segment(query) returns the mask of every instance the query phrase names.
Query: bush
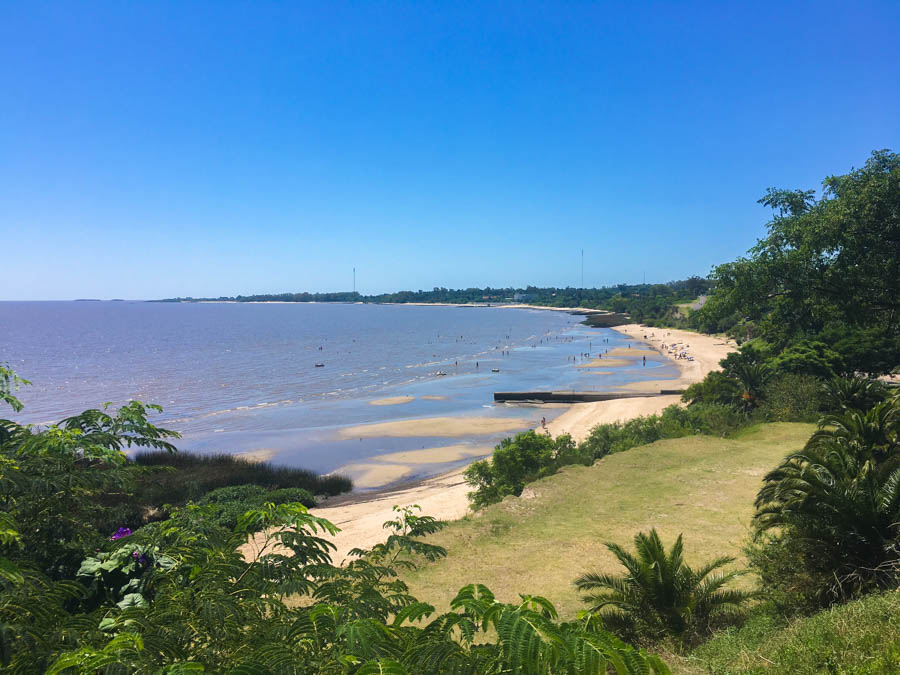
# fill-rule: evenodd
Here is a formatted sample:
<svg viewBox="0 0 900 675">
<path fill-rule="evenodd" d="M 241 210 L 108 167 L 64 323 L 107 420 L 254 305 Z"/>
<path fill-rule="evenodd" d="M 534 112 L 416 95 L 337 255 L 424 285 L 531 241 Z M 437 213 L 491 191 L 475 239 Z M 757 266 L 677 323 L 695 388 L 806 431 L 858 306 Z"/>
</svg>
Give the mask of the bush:
<svg viewBox="0 0 900 675">
<path fill-rule="evenodd" d="M 147 452 L 137 454 L 133 461 L 142 467 L 173 467 L 175 471 L 154 473 L 141 483 L 135 496 L 140 500 L 146 495 L 146 502 L 157 504 L 165 503 L 180 504 L 199 499 L 208 492 L 219 488 L 252 484 L 270 489 L 285 488 L 302 488 L 315 495 L 335 495 L 352 489 L 352 482 L 344 476 L 333 475 L 321 476 L 309 470 L 289 467 L 275 466 L 267 462 L 254 462 L 228 454 L 202 455 L 187 453 L 176 453 Z"/>
<path fill-rule="evenodd" d="M 230 529 L 236 527 L 239 518 L 248 511 L 262 507 L 265 503 L 272 503 L 276 505 L 291 503 L 300 503 L 307 507 L 317 506 L 316 500 L 307 490 L 300 488 L 289 488 L 270 490 L 258 485 L 247 485 L 231 486 L 214 490 L 208 493 L 197 502 L 201 506 L 214 504 L 219 507 L 214 522 L 223 527 Z"/>
<path fill-rule="evenodd" d="M 763 420 L 773 422 L 815 422 L 821 415 L 823 404 L 822 381 L 812 375 L 784 374 L 773 379 L 764 387 L 762 395 L 763 402 L 757 411 L 757 415 Z"/>
<path fill-rule="evenodd" d="M 843 673 L 856 675 L 900 672 L 900 645 L 897 640 L 897 624 L 900 619 L 900 593 L 891 592 L 871 595 L 859 600 L 786 623 L 772 606 L 763 605 L 755 609 L 739 629 L 723 631 L 692 652 L 689 662 L 699 665 L 704 672 L 725 674 L 746 673 L 764 673 L 774 675 L 791 675 L 813 673 Z"/>
<path fill-rule="evenodd" d="M 547 435 L 540 435 L 532 431 L 518 433 L 515 437 L 503 439 L 496 447 L 490 460 L 481 460 L 469 466 L 464 473 L 466 482 L 475 489 L 468 495 L 475 509 L 498 502 L 508 495 L 520 495 L 526 483 L 554 473 L 559 466 L 557 456 L 571 456 L 575 448 L 570 436 L 564 435 L 554 439 Z"/>
<path fill-rule="evenodd" d="M 850 410 L 867 410 L 886 400 L 889 394 L 888 387 L 879 381 L 866 378 L 855 378 L 835 378 L 825 383 L 823 387 L 823 404 L 827 413 L 835 414 Z"/>
<path fill-rule="evenodd" d="M 689 406 L 686 410 L 689 416 L 691 426 L 695 432 L 713 436 L 724 437 L 747 425 L 750 420 L 747 415 L 733 406 L 717 404 L 697 404 Z"/>
<path fill-rule="evenodd" d="M 786 583 L 792 586 L 797 575 L 808 575 L 816 581 L 815 600 L 822 606 L 847 600 L 874 589 L 896 587 L 900 581 L 900 409 L 900 398 L 878 404 L 864 413 L 853 409 L 820 420 L 819 426 L 802 451 L 791 454 L 763 478 L 763 486 L 757 496 L 754 524 L 758 537 L 778 531 L 778 537 L 768 539 L 768 546 L 785 546 L 793 559 L 793 569 L 779 550 L 766 555 L 775 563 L 775 572 L 767 583 L 778 583 L 777 574 L 784 574 Z"/>
<path fill-rule="evenodd" d="M 690 405 L 701 403 L 717 405 L 728 405 L 735 406 L 740 403 L 742 391 L 739 382 L 719 371 L 712 371 L 701 381 L 689 386 L 682 395 L 682 400 Z"/>
</svg>

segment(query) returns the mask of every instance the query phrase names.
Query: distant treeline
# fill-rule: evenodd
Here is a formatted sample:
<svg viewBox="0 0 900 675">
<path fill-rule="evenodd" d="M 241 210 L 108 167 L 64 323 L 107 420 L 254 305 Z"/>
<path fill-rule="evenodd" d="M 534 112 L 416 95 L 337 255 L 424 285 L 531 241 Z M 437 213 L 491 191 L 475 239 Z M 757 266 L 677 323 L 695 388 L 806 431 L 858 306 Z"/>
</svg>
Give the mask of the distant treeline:
<svg viewBox="0 0 900 675">
<path fill-rule="evenodd" d="M 450 303 L 454 304 L 514 302 L 544 306 L 599 309 L 628 314 L 632 320 L 641 321 L 670 319 L 669 323 L 679 318 L 680 312 L 677 305 L 689 303 L 710 290 L 712 282 L 696 276 L 688 279 L 661 284 L 617 285 L 599 288 L 565 288 L 528 286 L 524 288 L 480 288 L 452 289 L 436 287 L 429 291 L 405 291 L 375 295 L 365 295 L 355 292 L 311 293 L 287 293 L 211 298 L 194 298 L 190 297 L 166 299 L 159 302 L 191 302 L 214 301 L 249 302 L 278 302 L 413 303 Z"/>
</svg>

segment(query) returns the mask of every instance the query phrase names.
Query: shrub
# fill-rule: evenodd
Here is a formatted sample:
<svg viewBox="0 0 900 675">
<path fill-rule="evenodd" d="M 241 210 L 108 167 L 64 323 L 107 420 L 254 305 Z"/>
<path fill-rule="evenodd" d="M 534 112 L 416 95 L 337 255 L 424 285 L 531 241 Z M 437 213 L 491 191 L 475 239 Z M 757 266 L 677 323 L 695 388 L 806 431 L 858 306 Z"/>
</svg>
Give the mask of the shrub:
<svg viewBox="0 0 900 675">
<path fill-rule="evenodd" d="M 691 428 L 697 433 L 721 437 L 726 436 L 743 427 L 748 423 L 747 415 L 733 406 L 718 404 L 693 404 L 686 409 L 689 416 Z"/>
<path fill-rule="evenodd" d="M 302 488 L 289 488 L 268 490 L 260 485 L 247 485 L 231 486 L 214 490 L 203 496 L 197 503 L 202 506 L 213 504 L 218 507 L 212 520 L 219 525 L 228 529 L 233 529 L 237 524 L 240 517 L 245 513 L 253 509 L 260 508 L 267 503 L 272 503 L 276 505 L 291 503 L 300 503 L 307 507 L 313 507 L 317 503 L 314 497 L 306 490 Z"/>
<path fill-rule="evenodd" d="M 822 391 L 823 405 L 828 413 L 838 413 L 850 410 L 867 410 L 887 399 L 888 395 L 888 388 L 881 381 L 858 377 L 850 378 L 835 378 L 825 383 Z"/>
<path fill-rule="evenodd" d="M 700 403 L 737 406 L 741 400 L 741 387 L 739 382 L 720 371 L 712 371 L 701 381 L 689 386 L 682 395 L 682 400 L 690 405 Z"/>
<path fill-rule="evenodd" d="M 467 483 L 475 489 L 468 495 L 475 509 L 500 501 L 507 495 L 520 495 L 526 483 L 554 473 L 558 469 L 557 456 L 571 456 L 575 446 L 567 434 L 554 439 L 547 435 L 540 435 L 532 431 L 517 434 L 514 438 L 505 438 L 497 445 L 491 458 L 475 462 L 465 470 L 464 475 Z"/>
<path fill-rule="evenodd" d="M 733 621 L 740 616 L 741 606 L 753 596 L 749 593 L 724 587 L 744 571 L 718 572 L 735 560 L 730 557 L 720 557 L 695 570 L 684 563 L 682 535 L 667 553 L 656 531 L 652 529 L 649 534 L 639 533 L 634 537 L 635 553 L 629 553 L 617 544 L 607 543 L 607 547 L 628 572 L 620 576 L 597 573 L 586 574 L 574 581 L 576 588 L 586 594 L 582 599 L 590 605 L 590 611 L 598 614 L 606 626 L 630 639 L 657 642 L 667 637 L 674 637 L 683 645 L 696 641 L 700 636 L 710 633 L 714 627 Z"/>
<path fill-rule="evenodd" d="M 895 400 L 882 403 L 865 413 L 851 410 L 842 415 L 822 418 L 819 428 L 801 452 L 791 454 L 775 469 L 765 476 L 763 486 L 757 497 L 754 521 L 758 536 L 774 531 L 780 531 L 779 542 L 792 552 L 801 554 L 795 562 L 799 573 L 810 575 L 818 581 L 817 599 L 820 605 L 843 601 L 874 588 L 896 585 L 900 580 L 900 446 L 900 404 Z M 781 553 L 770 556 L 777 562 Z"/>
<path fill-rule="evenodd" d="M 773 422 L 814 422 L 820 417 L 823 405 L 822 381 L 812 375 L 783 374 L 768 382 L 762 393 L 763 402 L 756 413 L 763 420 Z"/>
</svg>

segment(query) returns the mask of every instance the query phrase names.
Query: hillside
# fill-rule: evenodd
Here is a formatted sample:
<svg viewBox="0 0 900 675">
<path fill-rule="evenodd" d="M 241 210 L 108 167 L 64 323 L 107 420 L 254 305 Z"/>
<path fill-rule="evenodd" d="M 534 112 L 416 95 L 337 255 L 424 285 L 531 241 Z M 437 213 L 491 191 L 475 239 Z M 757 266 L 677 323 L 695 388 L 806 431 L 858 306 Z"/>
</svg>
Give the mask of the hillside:
<svg viewBox="0 0 900 675">
<path fill-rule="evenodd" d="M 604 458 L 591 467 L 572 466 L 551 477 L 531 484 L 520 498 L 509 498 L 474 515 L 454 522 L 428 541 L 444 546 L 450 552 L 446 559 L 405 575 L 413 594 L 440 605 L 446 602 L 466 583 L 478 582 L 489 586 L 503 602 L 518 600 L 518 593 L 542 594 L 555 603 L 562 616 L 573 617 L 582 607 L 571 584 L 574 578 L 589 570 L 619 571 L 602 543 L 608 540 L 630 545 L 634 533 L 656 527 L 666 543 L 684 532 L 687 561 L 693 564 L 721 554 L 738 555 L 747 535 L 753 501 L 763 475 L 788 453 L 801 448 L 813 429 L 812 425 L 779 423 L 756 426 L 731 439 L 697 436 L 663 441 Z"/>
</svg>

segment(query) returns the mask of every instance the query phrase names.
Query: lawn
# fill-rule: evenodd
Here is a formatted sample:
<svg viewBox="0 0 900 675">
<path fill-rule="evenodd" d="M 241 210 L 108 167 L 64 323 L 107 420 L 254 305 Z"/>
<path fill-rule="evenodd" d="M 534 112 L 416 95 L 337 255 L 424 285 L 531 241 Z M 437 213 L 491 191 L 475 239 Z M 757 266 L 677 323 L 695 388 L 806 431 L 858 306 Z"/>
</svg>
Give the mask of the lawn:
<svg viewBox="0 0 900 675">
<path fill-rule="evenodd" d="M 573 618 L 582 607 L 571 581 L 586 571 L 619 572 L 620 568 L 602 543 L 609 541 L 630 545 L 634 533 L 656 527 L 667 546 L 682 532 L 684 536 L 686 560 L 692 565 L 720 555 L 741 556 L 741 547 L 748 537 L 753 501 L 764 474 L 788 453 L 800 449 L 814 429 L 813 425 L 780 423 L 755 426 L 730 439 L 698 436 L 661 441 L 604 458 L 590 467 L 567 467 L 558 474 L 529 485 L 520 498 L 509 498 L 475 515 L 455 522 L 428 540 L 448 549 L 448 558 L 403 575 L 413 594 L 443 609 L 461 586 L 475 582 L 486 584 L 503 601 L 517 601 L 519 592 L 541 595 L 553 601 L 563 618 Z"/>
</svg>

